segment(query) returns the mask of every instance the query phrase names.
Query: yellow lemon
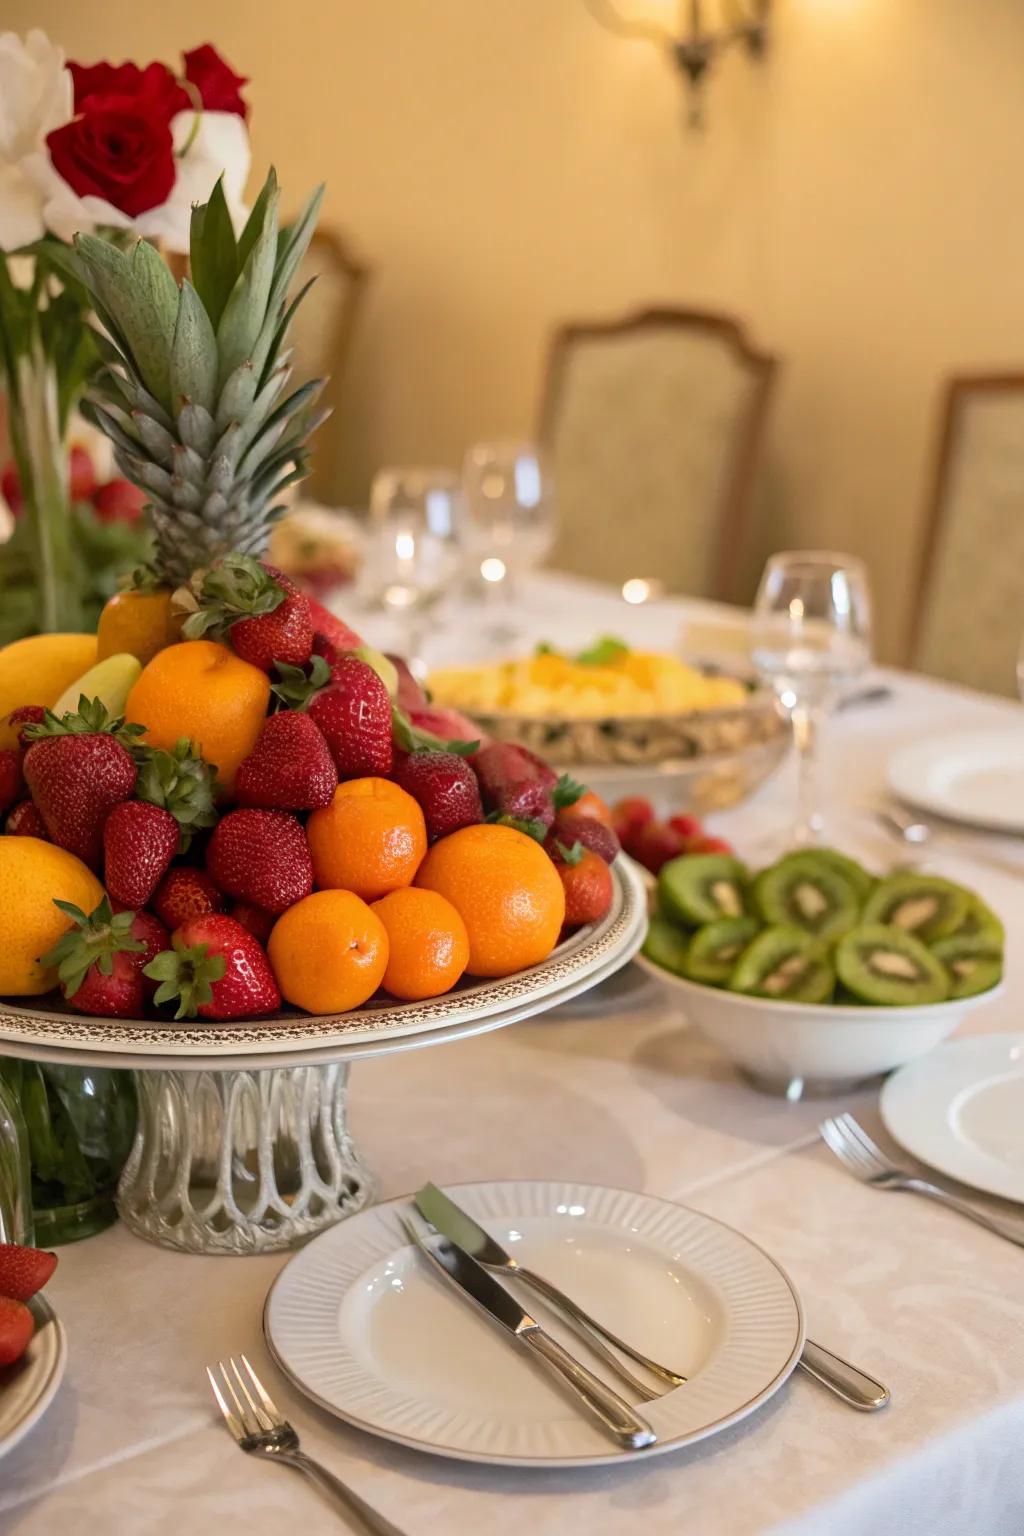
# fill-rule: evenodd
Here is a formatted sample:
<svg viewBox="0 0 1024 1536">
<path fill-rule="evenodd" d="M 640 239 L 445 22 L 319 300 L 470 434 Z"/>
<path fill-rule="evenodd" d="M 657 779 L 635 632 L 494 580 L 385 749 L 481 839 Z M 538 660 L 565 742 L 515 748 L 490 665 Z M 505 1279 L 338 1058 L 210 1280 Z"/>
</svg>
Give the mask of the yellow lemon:
<svg viewBox="0 0 1024 1536">
<path fill-rule="evenodd" d="M 51 707 L 64 690 L 91 667 L 96 660 L 97 643 L 95 634 L 60 633 L 32 636 L 12 643 L 0 649 L 0 720 L 21 705 L 36 704 Z"/>
<path fill-rule="evenodd" d="M 70 902 L 89 914 L 103 897 L 103 887 L 90 870 L 74 855 L 46 841 L 29 837 L 5 836 L 0 839 L 0 910 L 3 914 L 4 940 L 0 947 L 0 995 L 35 995 L 49 991 L 56 983 L 56 971 L 41 964 L 41 959 L 71 925 L 71 919 L 54 904 L 57 899 Z"/>
</svg>

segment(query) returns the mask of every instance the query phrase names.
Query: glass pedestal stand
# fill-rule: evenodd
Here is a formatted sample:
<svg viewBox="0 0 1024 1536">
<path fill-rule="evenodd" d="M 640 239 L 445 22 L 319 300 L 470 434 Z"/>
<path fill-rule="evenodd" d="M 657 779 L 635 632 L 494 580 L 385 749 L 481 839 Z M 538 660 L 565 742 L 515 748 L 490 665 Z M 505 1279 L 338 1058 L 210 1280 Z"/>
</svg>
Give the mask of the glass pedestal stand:
<svg viewBox="0 0 1024 1536">
<path fill-rule="evenodd" d="M 136 1070 L 140 1117 L 135 1142 L 118 1187 L 117 1208 L 122 1220 L 137 1235 L 184 1252 L 241 1255 L 285 1250 L 366 1205 L 373 1196 L 373 1181 L 355 1149 L 347 1128 L 348 1063 L 248 1070 Z"/>
</svg>

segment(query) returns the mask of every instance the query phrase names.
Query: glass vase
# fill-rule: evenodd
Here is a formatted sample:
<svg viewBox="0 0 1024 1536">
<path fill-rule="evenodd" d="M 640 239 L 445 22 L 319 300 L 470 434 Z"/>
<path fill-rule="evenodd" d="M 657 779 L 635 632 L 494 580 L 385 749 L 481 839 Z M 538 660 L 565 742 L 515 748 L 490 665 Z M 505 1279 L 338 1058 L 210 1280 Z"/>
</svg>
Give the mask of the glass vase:
<svg viewBox="0 0 1024 1536">
<path fill-rule="evenodd" d="M 16 1096 L 0 1076 L 0 1242 L 31 1245 L 34 1240 L 32 1217 L 30 1169 L 27 1130 Z"/>
<path fill-rule="evenodd" d="M 7 1059 L 0 1063 L 0 1074 L 18 1102 L 27 1133 L 31 1179 L 31 1196 L 36 1242 L 44 1248 L 75 1241 L 101 1231 L 116 1219 L 115 1195 L 119 1177 L 133 1144 L 138 1105 L 131 1073 L 103 1069 L 55 1066 Z"/>
</svg>

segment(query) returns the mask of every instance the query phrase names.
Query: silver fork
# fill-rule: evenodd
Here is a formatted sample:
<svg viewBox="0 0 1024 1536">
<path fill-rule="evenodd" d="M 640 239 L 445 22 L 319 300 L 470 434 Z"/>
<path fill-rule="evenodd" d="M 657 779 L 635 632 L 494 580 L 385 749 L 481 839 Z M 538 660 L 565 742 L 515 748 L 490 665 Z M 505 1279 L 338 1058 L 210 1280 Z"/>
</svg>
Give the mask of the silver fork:
<svg viewBox="0 0 1024 1536">
<path fill-rule="evenodd" d="M 308 1475 L 321 1489 L 331 1494 L 346 1513 L 357 1517 L 363 1528 L 374 1536 L 404 1536 L 400 1529 L 376 1511 L 328 1470 L 301 1451 L 298 1434 L 276 1407 L 245 1356 L 218 1362 L 219 1381 L 214 1369 L 208 1366 L 206 1370 L 213 1394 L 230 1432 L 243 1451 L 292 1466 Z"/>
<path fill-rule="evenodd" d="M 888 1158 L 851 1114 L 846 1113 L 823 1120 L 819 1128 L 823 1140 L 840 1162 L 860 1180 L 880 1189 L 911 1192 L 921 1195 L 961 1214 L 985 1229 L 1019 1246 L 1024 1247 L 1024 1227 L 1014 1228 L 1011 1224 L 978 1209 L 963 1199 L 895 1164 Z"/>
</svg>

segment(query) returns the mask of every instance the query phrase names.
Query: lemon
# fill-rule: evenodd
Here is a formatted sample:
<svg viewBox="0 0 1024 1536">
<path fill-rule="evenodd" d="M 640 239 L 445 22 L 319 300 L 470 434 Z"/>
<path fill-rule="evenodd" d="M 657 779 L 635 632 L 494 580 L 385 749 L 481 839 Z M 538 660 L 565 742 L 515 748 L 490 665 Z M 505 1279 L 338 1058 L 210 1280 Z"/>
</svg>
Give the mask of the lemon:
<svg viewBox="0 0 1024 1536">
<path fill-rule="evenodd" d="M 129 693 L 142 672 L 142 663 L 133 655 L 121 653 L 109 657 L 97 663 L 63 691 L 53 708 L 54 714 L 59 718 L 69 712 L 77 712 L 81 696 L 91 700 L 99 697 L 111 717 L 123 715 Z"/>
<path fill-rule="evenodd" d="M 103 897 L 103 887 L 87 866 L 69 852 L 43 840 L 29 837 L 5 836 L 0 839 L 0 910 L 3 914 L 4 938 L 0 948 L 0 995 L 36 995 L 50 990 L 56 983 L 56 972 L 39 962 L 71 925 L 71 919 L 54 904 L 57 899 L 67 901 L 90 913 Z"/>
<path fill-rule="evenodd" d="M 20 640 L 0 649 L 0 719 L 22 705 L 35 704 L 50 707 L 68 686 L 95 662 L 97 641 L 95 634 L 59 633 L 37 635 Z"/>
</svg>

